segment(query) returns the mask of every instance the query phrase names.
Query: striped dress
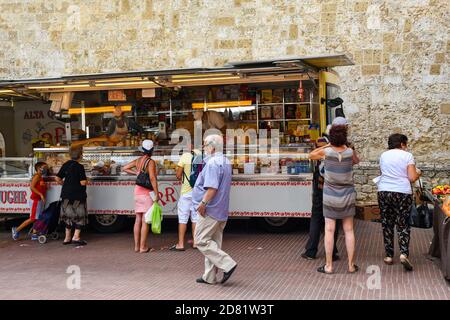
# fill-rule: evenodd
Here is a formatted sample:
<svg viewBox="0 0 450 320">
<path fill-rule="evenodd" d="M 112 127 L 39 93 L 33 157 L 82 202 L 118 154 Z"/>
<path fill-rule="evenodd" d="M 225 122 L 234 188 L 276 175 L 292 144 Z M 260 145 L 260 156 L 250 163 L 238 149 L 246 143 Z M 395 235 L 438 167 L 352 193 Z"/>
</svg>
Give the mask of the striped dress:
<svg viewBox="0 0 450 320">
<path fill-rule="evenodd" d="M 325 149 L 325 158 L 324 165 L 325 171 L 324 178 L 323 201 L 323 214 L 325 218 L 336 219 L 341 219 L 355 215 L 355 205 L 356 195 L 353 178 L 353 164 L 352 160 L 353 154 L 353 150 L 350 148 L 340 152 L 336 151 L 330 147 Z"/>
</svg>

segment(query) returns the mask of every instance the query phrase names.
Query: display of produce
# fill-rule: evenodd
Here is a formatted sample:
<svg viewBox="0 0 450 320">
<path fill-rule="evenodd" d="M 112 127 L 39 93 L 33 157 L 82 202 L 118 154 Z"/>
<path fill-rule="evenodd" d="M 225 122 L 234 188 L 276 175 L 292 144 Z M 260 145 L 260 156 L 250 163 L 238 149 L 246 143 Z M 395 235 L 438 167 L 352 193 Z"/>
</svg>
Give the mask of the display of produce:
<svg viewBox="0 0 450 320">
<path fill-rule="evenodd" d="M 450 194 L 450 186 L 448 185 L 438 185 L 432 189 L 432 194 L 437 196 L 439 198 L 444 198 L 445 196 Z"/>
</svg>

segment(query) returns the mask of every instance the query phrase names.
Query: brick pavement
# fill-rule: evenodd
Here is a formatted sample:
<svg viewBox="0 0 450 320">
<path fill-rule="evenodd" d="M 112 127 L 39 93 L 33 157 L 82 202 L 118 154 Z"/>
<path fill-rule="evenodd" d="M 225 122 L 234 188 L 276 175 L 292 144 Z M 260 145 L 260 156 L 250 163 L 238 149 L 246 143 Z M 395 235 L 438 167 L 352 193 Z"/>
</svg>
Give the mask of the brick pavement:
<svg viewBox="0 0 450 320">
<path fill-rule="evenodd" d="M 323 263 L 323 259 L 307 261 L 299 257 L 307 239 L 307 229 L 287 234 L 268 234 L 246 226 L 246 222 L 233 222 L 225 231 L 224 248 L 239 264 L 236 272 L 226 285 L 209 286 L 195 283 L 195 279 L 202 274 L 203 266 L 203 257 L 197 250 L 189 249 L 184 252 L 172 252 L 166 249 L 176 240 L 175 226 L 159 236 L 150 235 L 151 246 L 159 250 L 145 254 L 133 253 L 132 235 L 130 230 L 115 234 L 86 233 L 87 247 L 79 248 L 63 246 L 59 240 L 42 245 L 27 240 L 15 242 L 9 239 L 10 233 L 3 229 L 0 233 L 0 299 L 197 299 L 330 299 L 334 300 L 363 299 L 450 299 L 450 284 L 444 280 L 436 262 L 428 260 L 425 255 L 432 237 L 432 230 L 412 230 L 411 258 L 416 270 L 411 273 L 404 272 L 397 259 L 395 266 L 387 266 L 382 263 L 383 249 L 380 224 L 371 222 L 357 221 L 356 227 L 357 247 L 356 260 L 362 270 L 356 274 L 346 274 L 346 263 L 343 259 L 335 265 L 337 275 L 318 274 L 315 269 Z M 66 270 L 69 265 L 79 265 L 81 269 L 81 290 L 67 290 L 66 283 L 68 276 Z M 381 289 L 369 290 L 366 284 L 370 275 L 365 270 L 371 265 L 378 265 L 381 271 Z M 342 234 L 337 242 L 342 257 L 346 256 L 344 252 L 344 239 Z M 319 256 L 323 257 L 323 250 L 319 250 Z"/>
</svg>

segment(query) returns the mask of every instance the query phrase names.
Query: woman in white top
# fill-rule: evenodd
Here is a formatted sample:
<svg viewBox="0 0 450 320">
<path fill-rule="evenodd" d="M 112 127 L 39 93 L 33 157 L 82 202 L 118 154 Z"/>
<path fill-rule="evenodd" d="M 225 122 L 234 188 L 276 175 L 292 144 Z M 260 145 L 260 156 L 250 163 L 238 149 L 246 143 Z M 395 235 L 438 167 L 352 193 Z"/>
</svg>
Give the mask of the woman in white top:
<svg viewBox="0 0 450 320">
<path fill-rule="evenodd" d="M 400 251 L 400 261 L 406 270 L 412 271 L 413 267 L 408 258 L 409 254 L 410 231 L 409 218 L 413 201 L 411 183 L 416 181 L 421 175 L 420 170 L 416 169 L 414 158 L 412 154 L 406 151 L 408 138 L 402 134 L 391 134 L 388 139 L 388 146 L 389 150 L 383 153 L 380 158 L 381 179 L 378 182 L 378 201 L 381 212 L 385 251 L 384 263 L 393 265 L 394 247 L 394 229 L 396 226 Z"/>
</svg>

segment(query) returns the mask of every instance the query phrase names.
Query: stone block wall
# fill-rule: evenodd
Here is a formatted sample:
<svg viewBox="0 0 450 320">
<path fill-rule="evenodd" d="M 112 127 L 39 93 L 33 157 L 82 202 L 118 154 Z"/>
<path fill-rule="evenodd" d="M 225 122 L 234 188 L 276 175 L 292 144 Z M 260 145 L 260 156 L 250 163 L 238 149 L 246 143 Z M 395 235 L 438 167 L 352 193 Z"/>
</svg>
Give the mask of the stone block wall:
<svg viewBox="0 0 450 320">
<path fill-rule="evenodd" d="M 410 148 L 417 160 L 425 165 L 447 165 L 450 161 L 450 118 L 449 77 L 450 43 L 449 35 L 450 5 L 449 0 L 301 0 L 69 0 L 0 0 L 0 78 L 7 79 L 33 78 L 104 72 L 221 66 L 230 61 L 258 60 L 332 53 L 346 53 L 356 62 L 354 66 L 335 68 L 342 80 L 341 86 L 345 112 L 352 125 L 351 138 L 364 161 L 376 161 L 386 147 L 388 134 L 403 131 L 410 139 Z"/>
<path fill-rule="evenodd" d="M 376 162 L 362 162 L 354 167 L 354 179 L 357 196 L 356 200 L 358 205 L 368 205 L 377 203 L 377 185 L 371 180 L 380 175 L 379 164 Z M 450 165 L 420 165 L 416 166 L 422 171 L 422 179 L 424 188 L 431 190 L 431 188 L 439 184 L 441 185 L 450 184 Z"/>
</svg>

